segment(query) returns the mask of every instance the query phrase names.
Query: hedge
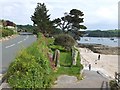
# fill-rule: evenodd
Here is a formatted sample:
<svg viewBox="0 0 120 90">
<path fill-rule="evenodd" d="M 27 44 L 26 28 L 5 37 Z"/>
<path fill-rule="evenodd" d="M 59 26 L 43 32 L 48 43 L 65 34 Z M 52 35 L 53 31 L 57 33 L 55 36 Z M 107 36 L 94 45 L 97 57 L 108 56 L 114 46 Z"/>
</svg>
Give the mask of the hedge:
<svg viewBox="0 0 120 90">
<path fill-rule="evenodd" d="M 61 34 L 55 37 L 55 39 L 54 44 L 56 45 L 60 45 L 66 48 L 68 51 L 72 49 L 71 48 L 75 45 L 76 42 L 73 37 L 67 34 Z"/>
<path fill-rule="evenodd" d="M 51 79 L 52 75 L 52 71 L 49 60 L 48 59 L 47 54 L 49 51 L 48 47 L 47 47 L 45 38 L 41 33 L 39 36 L 39 39 L 31 46 L 26 49 L 21 51 L 19 55 L 10 65 L 6 75 L 7 79 L 7 81 L 12 88 L 28 88 L 26 89 L 35 88 L 33 89 L 42 88 L 47 88 L 51 87 L 51 86 L 53 82 L 52 77 Z"/>
<path fill-rule="evenodd" d="M 14 31 L 10 29 L 6 29 L 8 28 L 1 30 L 2 34 L 2 37 L 10 36 L 14 34 Z"/>
</svg>

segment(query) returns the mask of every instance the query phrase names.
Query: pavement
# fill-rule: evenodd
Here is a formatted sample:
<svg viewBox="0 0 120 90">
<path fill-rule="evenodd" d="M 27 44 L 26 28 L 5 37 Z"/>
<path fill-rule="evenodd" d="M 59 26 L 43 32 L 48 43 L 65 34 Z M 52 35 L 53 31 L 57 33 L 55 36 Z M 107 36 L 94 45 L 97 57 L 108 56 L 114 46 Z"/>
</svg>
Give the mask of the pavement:
<svg viewBox="0 0 120 90">
<path fill-rule="evenodd" d="M 83 64 L 85 68 L 88 68 L 88 65 L 91 64 L 91 66 L 92 70 L 96 71 L 100 71 L 98 72 L 102 73 L 110 79 L 114 79 L 115 73 L 116 72 L 118 72 L 118 55 L 110 55 L 100 54 L 101 57 L 99 61 L 98 58 L 99 53 L 95 53 L 90 50 L 86 48 L 78 48 L 80 52 L 81 59 L 81 63 Z"/>
<path fill-rule="evenodd" d="M 76 77 L 72 76 L 65 75 L 61 75 L 60 78 L 59 76 L 56 82 L 56 84 L 51 88 L 80 88 L 78 89 L 82 88 L 81 89 L 87 88 L 102 90 L 100 89 L 109 90 L 109 79 L 107 79 L 107 78 L 102 76 L 102 75 L 95 71 L 84 70 L 83 72 L 84 78 L 83 80 L 78 81 Z"/>
<path fill-rule="evenodd" d="M 10 64 L 15 58 L 19 53 L 20 51 L 21 50 L 29 46 L 35 41 L 36 41 L 36 36 L 28 33 L 29 34 L 25 33 L 21 33 L 23 34 L 17 36 L 13 38 L 9 38 L 9 40 L 5 40 L 1 42 L 0 43 L 0 52 L 1 50 L 0 55 L 0 82 L 2 82 L 2 80 L 3 75 L 6 71 L 8 68 Z M 5 86 L 7 84 L 3 83 L 0 85 L 3 86 L 1 85 Z"/>
</svg>

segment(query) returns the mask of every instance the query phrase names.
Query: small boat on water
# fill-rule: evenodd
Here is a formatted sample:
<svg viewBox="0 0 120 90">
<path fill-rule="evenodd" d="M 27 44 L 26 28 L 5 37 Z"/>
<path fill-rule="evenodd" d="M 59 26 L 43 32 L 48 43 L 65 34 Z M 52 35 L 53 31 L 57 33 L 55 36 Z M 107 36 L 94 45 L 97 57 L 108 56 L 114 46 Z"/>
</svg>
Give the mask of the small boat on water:
<svg viewBox="0 0 120 90">
<path fill-rule="evenodd" d="M 89 41 L 89 39 L 85 39 L 85 41 Z"/>
<path fill-rule="evenodd" d="M 112 40 L 114 40 L 114 38 L 109 39 Z"/>
<path fill-rule="evenodd" d="M 113 41 L 116 42 L 118 41 Z"/>
</svg>

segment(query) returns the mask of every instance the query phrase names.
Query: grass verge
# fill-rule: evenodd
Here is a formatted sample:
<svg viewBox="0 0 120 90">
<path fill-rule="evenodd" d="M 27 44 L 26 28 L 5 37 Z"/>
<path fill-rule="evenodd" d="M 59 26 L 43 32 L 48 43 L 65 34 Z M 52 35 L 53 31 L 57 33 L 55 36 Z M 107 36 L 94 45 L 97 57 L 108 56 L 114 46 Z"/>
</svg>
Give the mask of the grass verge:
<svg viewBox="0 0 120 90">
<path fill-rule="evenodd" d="M 78 53 L 76 61 L 77 59 L 76 64 L 76 65 L 73 66 L 72 63 L 72 50 L 70 51 L 66 51 L 66 50 L 63 46 L 55 45 L 54 46 L 54 42 L 51 43 L 53 44 L 49 44 L 49 48 L 51 48 L 53 53 L 53 55 L 56 49 L 60 50 L 60 67 L 58 67 L 56 71 L 54 73 L 54 77 L 56 78 L 61 75 L 65 75 L 66 73 L 66 75 L 75 76 L 79 79 L 77 80 L 81 80 L 83 78 L 81 74 L 80 73 L 80 72 L 83 68 L 83 66 L 80 62 L 80 55 L 79 51 Z M 74 48 L 72 48 L 76 50 L 78 49 Z"/>
</svg>

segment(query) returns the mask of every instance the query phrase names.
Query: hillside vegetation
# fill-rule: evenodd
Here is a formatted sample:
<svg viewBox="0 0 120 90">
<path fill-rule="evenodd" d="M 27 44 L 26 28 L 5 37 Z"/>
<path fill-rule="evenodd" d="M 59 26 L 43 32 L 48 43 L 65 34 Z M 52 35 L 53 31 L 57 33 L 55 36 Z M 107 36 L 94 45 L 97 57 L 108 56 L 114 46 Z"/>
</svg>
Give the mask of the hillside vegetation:
<svg viewBox="0 0 120 90">
<path fill-rule="evenodd" d="M 32 27 L 34 26 L 27 24 L 29 25 L 17 25 L 18 30 L 20 33 L 20 31 L 33 32 L 35 28 L 36 27 Z"/>
<path fill-rule="evenodd" d="M 91 37 L 120 37 L 120 30 L 108 30 L 106 31 L 97 30 L 93 31 L 85 31 L 85 33 L 89 34 L 86 36 Z"/>
</svg>

